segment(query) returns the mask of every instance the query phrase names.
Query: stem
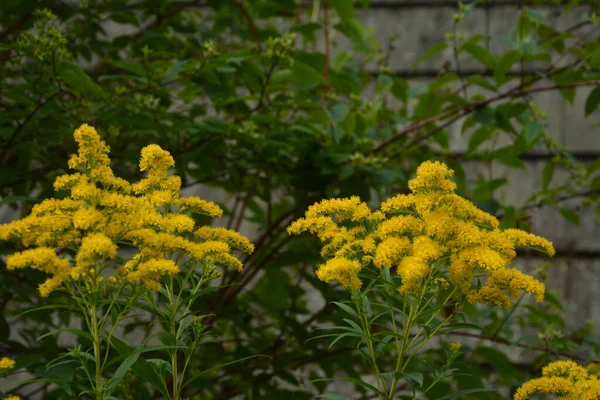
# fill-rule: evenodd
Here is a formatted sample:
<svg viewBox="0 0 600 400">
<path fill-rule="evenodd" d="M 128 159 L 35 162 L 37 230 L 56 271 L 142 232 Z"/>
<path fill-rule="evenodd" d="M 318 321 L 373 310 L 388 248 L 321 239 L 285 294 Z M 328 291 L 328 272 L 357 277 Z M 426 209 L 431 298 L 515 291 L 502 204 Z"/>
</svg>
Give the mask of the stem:
<svg viewBox="0 0 600 400">
<path fill-rule="evenodd" d="M 177 301 L 174 295 L 174 278 L 171 274 L 170 278 L 168 290 L 171 309 L 170 324 L 170 333 L 176 336 L 176 316 L 178 307 L 176 303 Z M 177 349 L 173 349 L 171 356 L 172 372 L 173 383 L 172 381 L 172 400 L 178 400 L 178 381 L 177 358 Z"/>
<path fill-rule="evenodd" d="M 93 337 L 93 343 L 95 363 L 95 395 L 97 400 L 102 400 L 102 392 L 101 371 L 102 367 L 101 362 L 100 336 L 98 326 L 97 308 L 95 303 L 91 305 L 91 325 L 90 329 Z"/>
<path fill-rule="evenodd" d="M 373 342 L 367 317 L 366 312 L 364 309 L 363 304 L 359 297 L 359 291 L 352 291 L 352 297 L 356 307 L 364 334 L 364 336 L 369 352 L 369 354 L 373 368 L 376 374 L 377 381 L 378 395 L 378 399 L 382 400 L 384 399 L 385 383 L 379 369 L 375 353 L 373 346 Z"/>
</svg>

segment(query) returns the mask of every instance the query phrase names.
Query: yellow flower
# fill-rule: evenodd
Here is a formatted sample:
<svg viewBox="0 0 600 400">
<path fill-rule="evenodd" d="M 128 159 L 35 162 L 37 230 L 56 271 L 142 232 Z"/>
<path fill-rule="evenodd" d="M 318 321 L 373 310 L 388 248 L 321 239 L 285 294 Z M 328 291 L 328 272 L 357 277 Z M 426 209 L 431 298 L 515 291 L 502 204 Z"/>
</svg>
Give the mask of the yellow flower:
<svg viewBox="0 0 600 400">
<path fill-rule="evenodd" d="M 358 261 L 344 258 L 334 258 L 329 260 L 324 264 L 320 265 L 316 273 L 317 277 L 324 282 L 337 281 L 341 283 L 345 287 L 351 289 L 356 289 L 361 287 L 362 283 L 358 276 L 361 266 Z"/>
<path fill-rule="evenodd" d="M 19 396 L 10 396 L 5 399 L 6 400 L 21 400 L 21 397 Z"/>
<path fill-rule="evenodd" d="M 8 270 L 27 268 L 37 269 L 53 276 L 48 279 L 38 287 L 41 297 L 47 297 L 51 291 L 55 289 L 63 283 L 68 277 L 70 270 L 69 265 L 69 261 L 61 258 L 57 256 L 54 249 L 43 247 L 39 247 L 34 249 L 29 249 L 22 252 L 15 253 L 7 257 L 6 264 Z"/>
<path fill-rule="evenodd" d="M 533 293 L 539 302 L 543 299 L 544 285 L 532 277 L 508 267 L 516 255 L 515 246 L 529 246 L 553 256 L 554 249 L 549 241 L 527 232 L 514 229 L 500 230 L 498 220 L 493 216 L 479 209 L 471 202 L 454 193 L 456 186 L 450 179 L 454 172 L 445 165 L 438 162 L 426 162 L 417 168 L 417 176 L 408 183 L 412 193 L 398 195 L 383 202 L 379 210 L 372 211 L 357 197 L 324 200 L 309 207 L 304 217 L 293 222 L 288 228 L 288 234 L 299 234 L 306 231 L 316 235 L 323 244 L 321 255 L 325 257 L 333 257 L 322 266 L 324 272 L 316 272 L 319 278 L 327 281 L 338 280 L 330 271 L 336 270 L 333 266 L 344 266 L 346 270 L 352 270 L 347 263 L 351 260 L 363 265 L 370 263 L 379 268 L 396 266 L 402 282 L 400 293 L 418 292 L 431 273 L 435 273 L 432 282 L 439 284 L 441 278 L 445 285 L 456 285 L 471 302 L 485 303 L 500 307 L 509 307 L 512 300 L 523 292 Z M 351 274 L 354 280 L 342 282 L 345 286 L 360 287 L 357 274 Z"/>
<path fill-rule="evenodd" d="M 453 171 L 444 164 L 437 161 L 434 162 L 426 161 L 417 168 L 417 177 L 409 181 L 409 187 L 413 193 L 426 193 L 433 190 L 438 190 L 442 192 L 453 192 L 456 188 L 456 184 L 448 179 L 453 175 Z"/>
<path fill-rule="evenodd" d="M 563 395 L 570 395 L 574 390 L 574 386 L 573 382 L 567 379 L 558 377 L 544 377 L 531 380 L 522 385 L 515 393 L 514 400 L 523 400 L 528 399 L 533 395 L 539 393 L 551 393 Z"/>
<path fill-rule="evenodd" d="M 88 208 L 81 208 L 74 213 L 73 214 L 73 227 L 84 230 L 90 229 L 96 227 L 101 228 L 106 221 L 106 217 L 102 213 L 102 212 L 93 207 Z"/>
<path fill-rule="evenodd" d="M 71 271 L 71 275 L 74 279 L 78 279 L 82 275 L 90 276 L 94 274 L 92 268 L 99 258 L 112 258 L 116 257 L 117 251 L 117 245 L 107 236 L 101 233 L 93 233 L 83 238 L 75 259 L 76 265 Z"/>
<path fill-rule="evenodd" d="M 8 224 L 0 225 L 0 240 L 17 240 L 25 247 L 35 247 L 6 257 L 8 269 L 27 268 L 38 269 L 50 275 L 37 289 L 44 298 L 67 281 L 82 280 L 87 288 L 94 288 L 93 279 L 97 282 L 107 278 L 114 285 L 135 282 L 154 290 L 160 289 L 160 276 L 177 273 L 180 267 L 165 256 L 179 252 L 186 260 L 190 258 L 213 269 L 216 264 L 242 269 L 242 263 L 230 253 L 233 247 L 245 252 L 253 252 L 253 246 L 248 239 L 235 232 L 221 228 L 197 228 L 191 213 L 200 213 L 215 217 L 222 216 L 222 210 L 217 204 L 195 197 L 180 197 L 181 178 L 174 175 L 168 177 L 169 168 L 175 165 L 173 157 L 157 145 L 146 146 L 141 152 L 140 169 L 147 172 L 147 177 L 133 185 L 115 176 L 110 166 L 109 148 L 92 127 L 84 124 L 73 133 L 80 149 L 69 161 L 69 166 L 79 172 L 55 178 L 54 189 L 68 191 L 68 197 L 61 199 L 47 199 L 33 207 L 31 215 Z M 117 255 L 117 242 L 138 247 L 139 253 L 119 268 L 116 276 L 106 276 L 108 266 Z M 77 252 L 68 260 L 57 257 L 55 248 Z"/>
<path fill-rule="evenodd" d="M 456 352 L 460 351 L 460 350 L 462 347 L 462 343 L 458 342 L 453 342 L 455 343 L 451 343 L 450 346 L 449 345 L 451 351 Z"/>
<path fill-rule="evenodd" d="M 596 376 L 589 374 L 587 369 L 570 360 L 564 360 L 550 363 L 542 369 L 542 377 L 533 379 L 523 384 L 516 392 L 514 398 L 516 400 L 524 400 L 528 399 L 533 395 L 540 393 L 554 394 L 561 395 L 563 399 L 584 400 L 591 400 L 600 398 L 600 382 Z"/>
<path fill-rule="evenodd" d="M 155 283 L 163 275 L 171 275 L 179 272 L 179 268 L 173 260 L 159 259 L 150 259 L 142 262 L 136 263 L 135 270 L 128 272 L 124 279 L 131 282 L 140 281 L 146 284 L 150 281 L 154 281 Z M 131 269 L 129 266 L 125 269 Z M 155 285 L 151 282 L 150 282 L 150 285 Z"/>
<path fill-rule="evenodd" d="M 245 237 L 239 233 L 233 230 L 220 227 L 213 227 L 205 226 L 195 230 L 195 236 L 203 240 L 218 240 L 226 243 L 232 247 L 243 251 L 249 254 L 254 251 L 254 245 Z"/>
<path fill-rule="evenodd" d="M 384 267 L 389 268 L 398 263 L 402 257 L 410 251 L 412 247 L 410 240 L 405 237 L 389 237 L 381 242 L 376 249 L 373 264 L 379 268 Z"/>
<path fill-rule="evenodd" d="M 306 218 L 314 218 L 326 215 L 334 215 L 338 221 L 348 220 L 356 221 L 371 217 L 371 211 L 366 203 L 362 202 L 358 196 L 354 196 L 349 198 L 323 200 L 320 202 L 310 206 L 306 214 Z"/>
<path fill-rule="evenodd" d="M 15 361 L 13 359 L 6 357 L 4 357 L 0 359 L 0 370 L 12 369 L 15 365 Z"/>
</svg>

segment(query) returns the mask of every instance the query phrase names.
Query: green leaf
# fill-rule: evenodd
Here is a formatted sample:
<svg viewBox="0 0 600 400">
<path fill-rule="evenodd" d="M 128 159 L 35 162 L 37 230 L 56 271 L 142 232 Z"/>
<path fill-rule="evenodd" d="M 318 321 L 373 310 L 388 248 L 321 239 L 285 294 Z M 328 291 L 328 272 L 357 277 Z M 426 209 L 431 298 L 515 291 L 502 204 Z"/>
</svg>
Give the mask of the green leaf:
<svg viewBox="0 0 600 400">
<path fill-rule="evenodd" d="M 321 379 L 311 380 L 311 382 L 330 381 L 341 381 L 350 382 L 370 390 L 378 394 L 382 394 L 382 392 L 374 386 L 362 381 L 363 380 L 352 378 L 323 378 Z"/>
<path fill-rule="evenodd" d="M 272 76 L 271 81 L 273 84 L 278 83 L 286 83 L 308 85 L 318 85 L 323 83 L 324 81 L 322 74 L 308 64 L 295 60 L 292 68 L 276 71 Z"/>
<path fill-rule="evenodd" d="M 586 101 L 584 111 L 585 109 L 585 115 L 586 117 L 593 113 L 600 104 L 600 86 L 598 86 L 591 91 Z"/>
<path fill-rule="evenodd" d="M 264 357 L 272 359 L 272 357 L 265 355 L 255 355 L 242 358 L 213 367 L 196 373 L 184 383 L 183 387 L 186 387 L 194 381 L 201 377 L 203 375 L 209 372 L 215 371 L 223 368 L 229 366 L 251 359 L 259 357 Z M 166 397 L 169 398 L 168 394 Z"/>
<path fill-rule="evenodd" d="M 334 301 L 332 303 L 336 305 L 343 310 L 349 314 L 357 318 L 358 318 L 358 315 L 354 309 L 347 305 L 346 304 Z"/>
<path fill-rule="evenodd" d="M 169 393 L 164 381 L 152 366 L 151 364 L 146 361 L 143 357 L 138 357 L 131 367 L 131 368 L 135 374 L 145 381 L 149 383 L 159 390 L 166 398 L 169 398 Z M 118 352 L 122 356 L 129 356 L 134 350 L 132 349 L 125 343 L 113 336 L 111 339 L 111 344 Z"/>
<path fill-rule="evenodd" d="M 96 85 L 83 69 L 77 65 L 69 62 L 60 64 L 57 68 L 57 74 L 62 78 L 65 83 L 75 91 L 87 97 L 94 99 L 105 99 L 106 95 L 100 86 Z"/>
<path fill-rule="evenodd" d="M 487 106 L 484 107 L 479 109 L 475 112 L 474 116 L 477 122 L 484 126 L 491 126 L 494 124 L 495 118 L 495 111 L 491 107 Z"/>
<path fill-rule="evenodd" d="M 428 48 L 417 60 L 412 66 L 413 70 L 415 68 L 423 62 L 428 59 L 447 48 L 449 44 L 445 43 L 438 43 Z"/>
<path fill-rule="evenodd" d="M 389 92 L 392 88 L 394 84 L 394 81 L 392 77 L 386 74 L 380 74 L 377 79 L 378 85 L 380 92 Z"/>
<path fill-rule="evenodd" d="M 494 158 L 506 165 L 513 168 L 517 168 L 526 170 L 527 168 L 526 164 L 517 156 L 512 154 L 503 154 L 498 152 L 497 154 L 496 152 Z"/>
<path fill-rule="evenodd" d="M 495 59 L 488 50 L 472 41 L 469 41 L 464 44 L 461 49 L 466 51 L 482 64 L 490 69 L 494 69 L 495 65 Z"/>
<path fill-rule="evenodd" d="M 125 359 L 117 369 L 113 375 L 110 380 L 109 386 L 116 387 L 120 382 L 127 372 L 138 359 L 140 355 L 139 352 L 134 351 L 128 356 Z"/>
<path fill-rule="evenodd" d="M 548 161 L 543 168 L 541 180 L 542 189 L 545 190 L 547 189 L 552 179 L 555 169 L 556 165 L 557 164 L 551 161 Z"/>
<path fill-rule="evenodd" d="M 494 72 L 494 77 L 497 83 L 501 83 L 506 75 L 511 69 L 514 64 L 521 58 L 521 54 L 515 50 L 509 50 L 500 56 L 496 61 Z"/>
<path fill-rule="evenodd" d="M 418 372 L 406 372 L 408 373 L 403 373 L 401 374 L 405 379 L 409 379 L 418 383 L 419 387 L 422 387 L 424 378 L 423 374 Z"/>
<path fill-rule="evenodd" d="M 532 148 L 537 142 L 543 134 L 547 126 L 547 125 L 538 121 L 533 121 L 526 124 L 523 134 L 528 150 Z"/>
<path fill-rule="evenodd" d="M 491 83 L 489 79 L 480 75 L 472 75 L 467 78 L 466 81 L 471 84 L 474 84 L 491 91 L 493 92 L 497 92 L 498 88 L 492 83 Z"/>
<path fill-rule="evenodd" d="M 328 0 L 328 5 L 335 9 L 342 20 L 351 19 L 354 17 L 354 11 L 353 0 Z"/>
<path fill-rule="evenodd" d="M 65 328 L 59 328 L 61 329 L 56 329 L 52 330 L 45 334 L 37 338 L 37 342 L 48 336 L 53 336 L 59 333 L 65 332 L 70 333 L 88 340 L 93 342 L 93 339 L 91 335 L 87 332 L 82 330 Z"/>
<path fill-rule="evenodd" d="M 562 206 L 559 210 L 563 217 L 570 221 L 571 222 L 576 224 L 579 225 L 580 221 L 580 216 L 573 210 L 569 208 L 563 207 Z"/>
<path fill-rule="evenodd" d="M 598 176 L 594 178 L 590 186 L 591 189 L 600 189 L 600 176 Z"/>
<path fill-rule="evenodd" d="M 349 112 L 349 107 L 347 104 L 343 103 L 337 103 L 333 108 L 330 114 L 331 121 L 335 124 L 337 124 L 345 120 Z"/>
<path fill-rule="evenodd" d="M 391 91 L 392 94 L 395 98 L 404 102 L 406 102 L 408 98 L 408 91 L 409 87 L 407 81 L 401 78 L 394 78 L 394 82 L 392 86 Z"/>
<path fill-rule="evenodd" d="M 437 400 L 447 400 L 455 398 L 462 396 L 466 394 L 476 393 L 489 392 L 494 392 L 498 390 L 496 389 L 475 388 L 473 389 L 468 389 L 459 391 L 446 396 L 441 397 L 436 399 Z"/>
<path fill-rule="evenodd" d="M 490 139 L 491 135 L 493 134 L 494 130 L 485 126 L 482 126 L 477 129 L 471 136 L 468 147 L 468 153 L 474 152 L 481 144 Z"/>
<path fill-rule="evenodd" d="M 353 400 L 350 398 L 346 397 L 335 394 L 330 394 L 325 394 L 313 397 L 316 398 L 318 398 L 324 400 Z"/>
<path fill-rule="evenodd" d="M 529 7 L 525 7 L 525 10 L 527 15 L 531 20 L 537 24 L 542 24 L 546 18 L 548 14 L 548 12 L 544 10 L 539 10 L 533 9 Z"/>
</svg>

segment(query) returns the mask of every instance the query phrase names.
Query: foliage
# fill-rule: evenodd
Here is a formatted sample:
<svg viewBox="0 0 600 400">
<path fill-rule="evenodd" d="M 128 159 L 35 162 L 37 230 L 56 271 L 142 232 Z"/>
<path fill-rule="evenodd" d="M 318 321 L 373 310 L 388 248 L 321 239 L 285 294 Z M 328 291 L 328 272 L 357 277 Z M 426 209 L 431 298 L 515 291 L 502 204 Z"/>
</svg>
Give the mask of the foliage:
<svg viewBox="0 0 600 400">
<path fill-rule="evenodd" d="M 33 268 L 51 275 L 38 288 L 41 297 L 48 297 L 53 291 L 60 290 L 67 293 L 68 303 L 48 301 L 54 307 L 61 308 L 84 321 L 84 329 L 73 329 L 62 326 L 46 335 L 68 332 L 82 339 L 82 343 L 47 364 L 47 370 L 53 370 L 57 365 L 69 372 L 69 377 L 46 377 L 46 381 L 57 384 L 71 396 L 113 400 L 129 369 L 167 398 L 179 399 L 181 391 L 194 379 L 186 377 L 186 371 L 195 364 L 199 346 L 205 338 L 207 326 L 201 321 L 207 316 L 199 315 L 194 303 L 207 289 L 208 283 L 220 276 L 216 266 L 229 266 L 241 269 L 242 263 L 230 254 L 232 248 L 252 253 L 254 247 L 246 238 L 234 231 L 216 227 L 203 226 L 196 229 L 192 215 L 222 216 L 222 210 L 215 204 L 196 197 L 179 196 L 181 178 L 175 175 L 167 176 L 169 168 L 175 166 L 171 155 L 154 144 L 141 150 L 140 171 L 147 171 L 147 176 L 134 185 L 115 176 L 110 167 L 109 149 L 94 129 L 84 124 L 74 132 L 80 150 L 69 159 L 69 166 L 79 172 L 58 177 L 53 184 L 57 191 L 68 190 L 70 195 L 60 199 L 46 199 L 33 207 L 31 216 L 0 226 L 0 240 L 17 240 L 26 250 L 9 255 L 6 260 L 7 270 Z M 132 349 L 119 338 L 119 324 L 137 309 L 145 311 L 163 328 L 154 334 L 152 323 L 147 328 L 148 334 L 142 345 Z M 155 367 L 140 357 L 141 353 L 156 353 L 164 352 L 171 357 L 154 359 Z M 123 257 L 123 250 L 137 250 L 130 258 Z M 153 346 L 146 343 L 158 338 L 163 345 Z M 172 390 L 167 389 L 166 378 L 169 374 Z M 183 366 L 178 368 L 178 359 L 182 352 Z M 110 369 L 110 379 L 104 379 Z"/>
<path fill-rule="evenodd" d="M 214 288 L 197 300 L 194 306 L 214 316 L 202 320 L 217 340 L 204 344 L 199 375 L 182 394 L 182 398 L 229 399 L 237 395 L 252 398 L 307 398 L 327 391 L 326 379 L 342 373 L 361 399 L 368 395 L 360 377 L 370 368 L 344 339 L 331 349 L 325 340 L 309 340 L 323 324 L 343 325 L 347 314 L 330 302 L 343 302 L 346 290 L 318 281 L 311 270 L 320 260 L 318 243 L 307 237 L 289 237 L 284 228 L 305 212 L 309 205 L 326 198 L 358 196 L 365 202 L 378 202 L 407 191 L 408 181 L 420 163 L 431 158 L 443 161 L 456 171 L 457 193 L 499 218 L 501 227 L 529 229 L 529 211 L 541 207 L 557 207 L 567 219 L 577 222 L 581 214 L 566 201 L 581 197 L 586 205 L 598 208 L 600 161 L 581 162 L 545 132 L 551 126 L 545 111 L 531 99 L 534 94 L 557 90 L 566 102 L 572 102 L 578 88 L 598 86 L 598 32 L 585 36 L 579 34 L 599 21 L 592 1 L 584 9 L 584 20 L 559 31 L 535 1 L 518 10 L 517 24 L 508 37 L 467 36 L 462 32 L 478 3 L 459 7 L 448 39 L 424 52 L 417 63 L 450 51 L 455 67 L 422 84 L 405 80 L 388 67 L 395 41 L 379 44 L 358 20 L 369 1 L 219 0 L 104 0 L 40 2 L 33 0 L 3 0 L 0 15 L 0 78 L 1 202 L 26 216 L 33 206 L 52 196 L 54 178 L 65 173 L 64 159 L 78 151 L 71 139 L 73 131 L 84 122 L 95 125 L 111 148 L 111 168 L 129 183 L 139 179 L 138 158 L 142 148 L 153 142 L 173 155 L 183 189 L 209 188 L 223 194 L 224 225 L 237 231 L 256 229 L 255 251 L 243 259 L 242 273 L 224 272 Z M 540 307 L 519 300 L 508 310 L 465 305 L 465 314 L 473 326 L 451 331 L 452 339 L 470 338 L 455 360 L 461 373 L 439 384 L 427 396 L 437 399 L 447 395 L 451 383 L 461 391 L 487 386 L 513 389 L 538 367 L 564 355 L 583 362 L 597 357 L 597 336 L 588 325 L 569 333 L 565 324 L 566 311 L 551 292 Z M 0 269 L 0 339 L 3 353 L 16 359 L 19 370 L 40 371 L 61 353 L 64 334 L 44 336 L 46 332 L 79 323 L 67 309 L 42 309 L 18 317 L 25 325 L 12 326 L 17 313 L 46 305 L 35 288 L 47 278 L 41 271 Z M 533 151 L 547 152 L 540 189 L 521 206 L 503 202 L 498 193 L 511 182 L 467 174 L 464 166 L 475 163 L 506 166 L 510 171 L 528 168 L 523 159 Z M 145 328 L 155 321 L 146 315 L 134 315 L 122 323 L 127 344 L 153 333 Z M 149 398 L 138 379 L 128 373 L 119 389 L 135 400 Z M 521 349 L 536 357 L 531 362 L 515 365 L 505 353 L 509 349 Z M 46 371 L 44 379 L 71 377 L 72 365 L 62 364 Z M 44 399 L 71 398 L 61 389 L 42 384 Z M 459 66 L 466 57 L 481 66 L 480 72 L 467 77 Z M 585 114 L 592 115 L 598 108 L 598 89 L 594 89 L 585 103 Z M 466 153 L 454 152 L 455 128 L 469 141 Z M 424 355 L 443 360 L 449 348 L 423 349 Z M 504 398 L 493 392 L 465 394 L 460 398 Z M 258 354 L 270 356 L 247 359 L 243 365 L 219 366 Z M 69 297 L 55 291 L 51 299 L 69 305 Z M 151 361 L 153 353 L 141 353 L 133 365 Z M 5 255 L 22 249 L 11 244 L 2 244 Z M 429 370 L 422 370 L 424 383 L 433 381 Z M 487 48 L 489 40 L 502 48 L 496 53 Z M 564 13 L 581 8 L 567 4 L 560 7 Z M 548 271 L 540 267 L 535 276 L 541 280 Z M 195 223 L 206 224 L 211 220 L 198 216 Z M 87 345 L 83 338 L 74 338 L 76 344 Z"/>
<path fill-rule="evenodd" d="M 496 307 L 511 308 L 511 297 L 520 296 L 523 291 L 535 294 L 537 302 L 543 301 L 544 286 L 534 278 L 514 268 L 507 268 L 516 255 L 515 246 L 534 247 L 552 256 L 555 251 L 551 243 L 542 238 L 518 229 L 500 230 L 497 218 L 478 209 L 470 202 L 454 193 L 456 186 L 449 178 L 454 174 L 445 164 L 426 162 L 417 168 L 417 177 L 408 182 L 412 194 L 395 196 L 382 204 L 381 209 L 373 212 L 357 198 L 325 200 L 309 207 L 305 218 L 296 221 L 287 229 L 292 233 L 309 231 L 317 235 L 324 244 L 321 254 L 329 259 L 315 272 L 321 281 L 339 281 L 351 293 L 353 308 L 341 303 L 335 303 L 353 318 L 343 320 L 350 326 L 337 326 L 324 328 L 335 332 L 328 335 L 334 338 L 332 345 L 345 338 L 359 339 L 358 350 L 369 360 L 369 366 L 376 378 L 376 387 L 362 382 L 379 399 L 395 399 L 401 380 L 410 385 L 410 398 L 415 399 L 425 396 L 440 382 L 452 376 L 457 369 L 451 367 L 459 355 L 460 343 L 451 344 L 446 355 L 440 362 L 428 355 L 420 359 L 419 351 L 433 339 L 467 324 L 462 309 L 464 303 L 481 303 Z M 381 365 L 378 359 L 380 354 L 392 355 L 392 365 Z M 452 391 L 455 398 L 478 390 Z M 430 374 L 425 384 L 423 371 L 427 370 Z M 364 290 L 361 277 L 369 281 Z M 440 315 L 440 311 L 450 308 L 451 312 Z M 390 271 L 397 266 L 397 275 Z"/>
</svg>

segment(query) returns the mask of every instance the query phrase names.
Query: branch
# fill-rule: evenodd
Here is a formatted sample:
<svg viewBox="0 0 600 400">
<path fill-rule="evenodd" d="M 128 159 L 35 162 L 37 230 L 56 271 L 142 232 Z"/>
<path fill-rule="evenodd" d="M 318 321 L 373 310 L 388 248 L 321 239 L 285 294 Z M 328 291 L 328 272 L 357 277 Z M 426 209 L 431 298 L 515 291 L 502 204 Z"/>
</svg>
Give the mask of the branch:
<svg viewBox="0 0 600 400">
<path fill-rule="evenodd" d="M 59 91 L 54 93 L 48 97 L 44 100 L 38 103 L 38 104 L 26 117 L 17 127 L 13 133 L 4 147 L 5 149 L 9 149 L 13 142 L 21 131 L 22 131 L 25 126 L 42 107 L 46 105 L 49 101 L 63 92 Z"/>
<path fill-rule="evenodd" d="M 239 9 L 248 23 L 250 29 L 255 40 L 258 52 L 262 52 L 262 44 L 259 33 L 250 14 L 245 6 L 241 2 L 236 0 L 232 0 L 234 5 Z"/>
<path fill-rule="evenodd" d="M 463 331 L 453 331 L 446 333 L 451 335 L 475 338 L 485 340 L 502 344 L 509 346 L 513 346 L 539 352 L 548 352 L 582 362 L 599 362 L 599 360 L 591 360 L 587 358 L 570 353 L 562 351 L 553 351 L 551 348 L 540 346 L 531 345 L 523 343 L 514 343 L 502 338 L 492 337 L 480 334 L 467 332 Z"/>
<path fill-rule="evenodd" d="M 440 120 L 452 117 L 452 119 L 428 132 L 422 137 L 410 144 L 413 145 L 445 128 L 464 116 L 465 116 L 478 109 L 495 102 L 508 98 L 522 97 L 534 93 L 578 87 L 591 86 L 600 85 L 600 80 L 590 80 L 592 81 L 577 82 L 558 85 L 553 85 L 521 90 L 521 85 L 491 98 L 483 100 L 455 108 L 418 122 L 414 123 L 402 130 L 392 137 L 382 142 L 369 153 L 372 155 L 380 152 L 396 141 L 410 133 L 421 129 L 427 125 Z"/>
</svg>

